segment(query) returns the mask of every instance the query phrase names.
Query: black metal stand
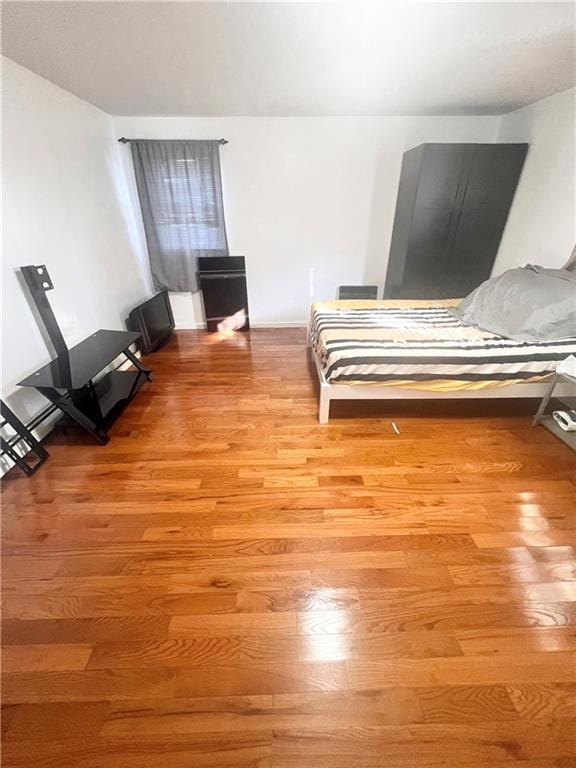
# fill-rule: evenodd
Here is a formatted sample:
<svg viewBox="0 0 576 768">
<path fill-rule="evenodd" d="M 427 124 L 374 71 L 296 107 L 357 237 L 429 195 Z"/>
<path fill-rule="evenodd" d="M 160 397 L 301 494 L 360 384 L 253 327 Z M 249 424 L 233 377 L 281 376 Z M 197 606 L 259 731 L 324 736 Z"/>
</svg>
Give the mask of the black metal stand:
<svg viewBox="0 0 576 768">
<path fill-rule="evenodd" d="M 566 410 L 570 411 L 576 409 L 576 378 L 567 373 L 556 371 L 550 381 L 548 388 L 532 421 L 533 426 L 540 424 L 571 448 L 576 451 L 576 432 L 563 430 L 553 417 L 552 414 L 545 414 L 550 402 L 554 398 Z M 571 388 L 568 394 L 558 393 L 556 387 L 563 384 L 566 388 L 568 384 Z M 570 392 L 574 393 L 571 397 Z"/>
<path fill-rule="evenodd" d="M 5 438 L 0 436 L 0 447 L 2 455 L 6 455 L 29 477 L 33 475 L 49 456 L 48 452 L 34 436 L 28 427 L 24 424 L 20 420 L 4 401 L 0 400 L 0 408 L 2 420 L 0 424 L 0 429 L 8 425 L 14 430 L 15 435 Z M 25 456 L 21 456 L 16 449 L 16 444 L 23 442 L 31 449 Z M 35 427 L 55 409 L 50 408 L 41 414 L 42 418 L 39 422 L 37 416 L 30 425 L 31 429 Z M 31 465 L 28 461 L 30 452 L 37 459 L 36 463 Z"/>
<path fill-rule="evenodd" d="M 33 387 L 103 446 L 108 441 L 107 429 L 123 409 L 129 403 L 146 380 L 152 380 L 152 374 L 130 350 L 129 346 L 138 340 L 139 333 L 101 330 L 69 350 L 70 375 L 64 374 L 57 360 L 45 366 L 18 384 Z M 116 369 L 100 375 L 102 371 L 122 354 L 137 370 L 129 371 Z"/>
<path fill-rule="evenodd" d="M 19 383 L 23 386 L 33 387 L 101 444 L 108 443 L 107 428 L 145 382 L 152 379 L 152 374 L 132 352 L 129 347 L 141 339 L 140 332 L 100 330 L 70 349 L 66 345 L 45 292 L 53 289 L 53 285 L 45 265 L 23 266 L 21 271 L 43 325 L 56 352 L 56 358 Z M 109 369 L 119 356 L 124 356 L 136 369 L 131 371 Z"/>
</svg>

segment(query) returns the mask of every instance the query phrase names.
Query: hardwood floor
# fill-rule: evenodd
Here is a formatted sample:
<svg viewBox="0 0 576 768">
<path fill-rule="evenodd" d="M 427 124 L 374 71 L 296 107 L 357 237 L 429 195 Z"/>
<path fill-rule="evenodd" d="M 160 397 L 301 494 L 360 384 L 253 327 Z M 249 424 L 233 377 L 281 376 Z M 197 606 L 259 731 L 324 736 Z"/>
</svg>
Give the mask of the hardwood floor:
<svg viewBox="0 0 576 768">
<path fill-rule="evenodd" d="M 307 360 L 303 329 L 259 330 L 222 339 L 199 332 L 180 332 L 165 348 L 148 358 L 156 376 L 114 426 L 108 446 L 95 445 L 73 428 L 50 437 L 50 460 L 31 481 L 13 472 L 3 481 L 3 641 L 4 767 L 9 768 L 396 768 L 568 768 L 576 765 L 576 476 L 574 455 L 544 429 L 530 427 L 531 403 L 336 403 L 330 424 L 319 426 L 314 378 Z"/>
</svg>

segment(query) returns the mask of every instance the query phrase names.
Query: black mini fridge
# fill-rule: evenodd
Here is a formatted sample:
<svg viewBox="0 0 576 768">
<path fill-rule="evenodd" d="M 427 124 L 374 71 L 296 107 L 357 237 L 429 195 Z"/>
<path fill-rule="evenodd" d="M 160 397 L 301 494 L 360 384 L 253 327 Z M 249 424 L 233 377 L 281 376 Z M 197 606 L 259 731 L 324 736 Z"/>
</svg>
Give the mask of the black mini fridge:
<svg viewBox="0 0 576 768">
<path fill-rule="evenodd" d="M 199 284 L 202 294 L 207 330 L 213 332 L 219 330 L 218 325 L 226 320 L 233 330 L 249 331 L 249 315 L 245 263 L 244 256 L 208 256 L 198 258 L 198 272 Z M 234 321 L 234 317 L 243 311 L 246 316 L 245 322 L 240 328 Z"/>
</svg>

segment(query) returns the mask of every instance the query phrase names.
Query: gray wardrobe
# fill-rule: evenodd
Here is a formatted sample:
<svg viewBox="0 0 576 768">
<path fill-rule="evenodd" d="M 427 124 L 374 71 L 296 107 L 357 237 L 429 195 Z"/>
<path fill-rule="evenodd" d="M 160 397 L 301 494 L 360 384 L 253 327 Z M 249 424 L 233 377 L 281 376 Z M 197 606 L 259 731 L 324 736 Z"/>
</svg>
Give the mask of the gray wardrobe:
<svg viewBox="0 0 576 768">
<path fill-rule="evenodd" d="M 464 144 L 424 144 L 404 153 L 384 295 L 388 298 L 456 298 L 465 296 L 490 275 L 528 148 L 527 144 Z"/>
</svg>

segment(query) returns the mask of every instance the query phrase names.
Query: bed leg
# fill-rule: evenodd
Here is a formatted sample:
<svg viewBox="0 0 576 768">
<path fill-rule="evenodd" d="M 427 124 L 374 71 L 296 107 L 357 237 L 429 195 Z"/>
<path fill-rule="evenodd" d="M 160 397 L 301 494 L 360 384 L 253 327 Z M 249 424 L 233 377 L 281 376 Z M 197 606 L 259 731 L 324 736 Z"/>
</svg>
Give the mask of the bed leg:
<svg viewBox="0 0 576 768">
<path fill-rule="evenodd" d="M 319 423 L 324 424 L 328 423 L 329 419 L 330 397 L 329 386 L 325 384 L 320 384 L 319 414 Z"/>
</svg>

